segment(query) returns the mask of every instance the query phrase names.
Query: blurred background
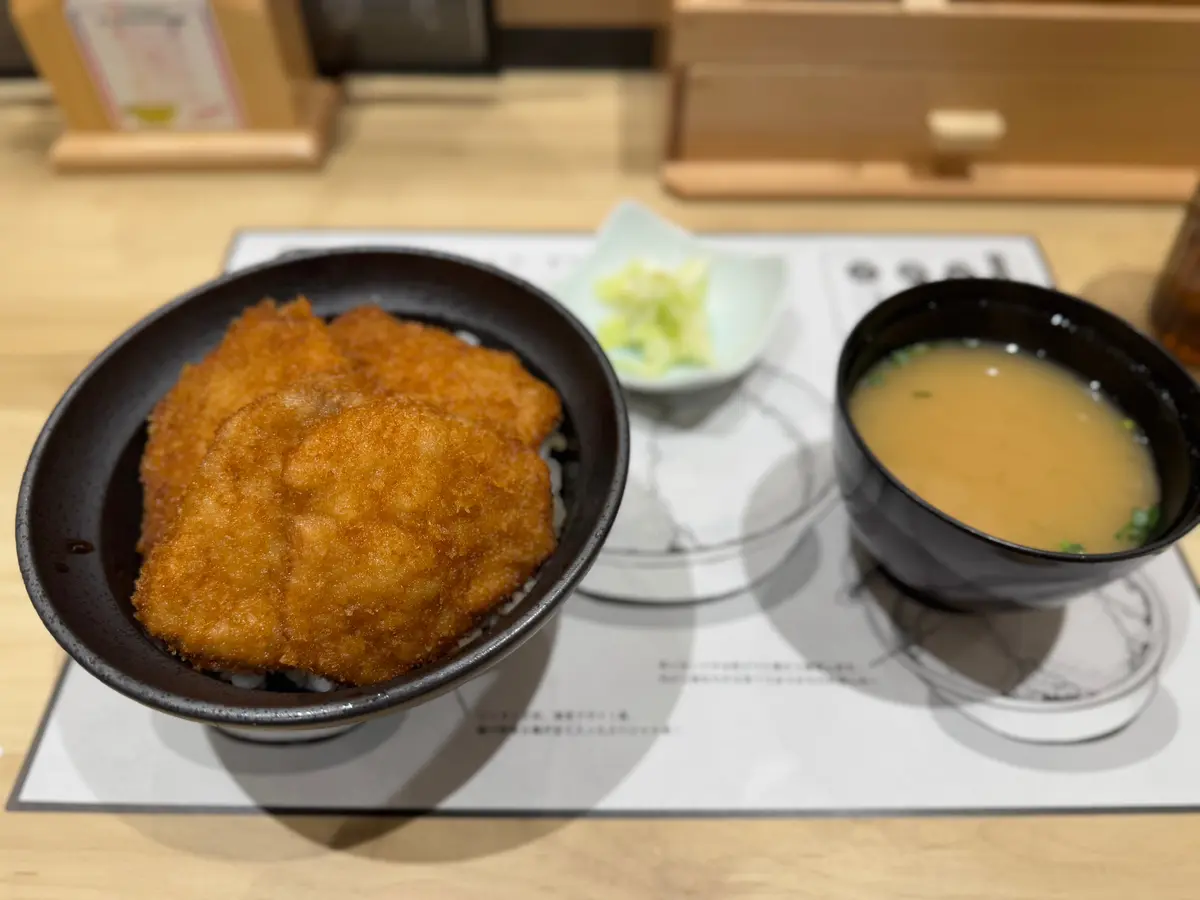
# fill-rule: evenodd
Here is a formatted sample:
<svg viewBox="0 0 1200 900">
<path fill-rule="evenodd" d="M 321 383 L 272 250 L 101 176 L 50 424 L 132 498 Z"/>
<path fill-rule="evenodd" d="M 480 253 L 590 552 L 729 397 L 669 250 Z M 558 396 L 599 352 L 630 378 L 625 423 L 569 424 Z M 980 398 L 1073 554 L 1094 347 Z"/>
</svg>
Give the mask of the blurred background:
<svg viewBox="0 0 1200 900">
<path fill-rule="evenodd" d="M 654 30 L 650 22 L 658 13 L 658 2 L 618 0 L 609 4 L 583 4 L 490 0 L 302 0 L 301 8 L 319 73 L 330 77 L 365 72 L 484 72 L 505 66 L 650 68 L 654 58 Z M 33 77 L 34 66 L 21 43 L 7 5 L 0 5 L 0 77 Z M 579 24 L 586 18 L 597 24 Z"/>
</svg>

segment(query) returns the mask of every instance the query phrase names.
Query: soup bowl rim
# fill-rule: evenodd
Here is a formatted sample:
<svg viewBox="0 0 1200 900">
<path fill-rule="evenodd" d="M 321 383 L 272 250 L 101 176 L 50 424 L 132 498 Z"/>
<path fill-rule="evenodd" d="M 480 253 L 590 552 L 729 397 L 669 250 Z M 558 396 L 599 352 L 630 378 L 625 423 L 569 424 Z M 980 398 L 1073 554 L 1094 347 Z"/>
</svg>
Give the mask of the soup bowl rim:
<svg viewBox="0 0 1200 900">
<path fill-rule="evenodd" d="M 836 371 L 835 392 L 835 409 L 857 449 L 886 480 L 891 487 L 899 491 L 908 499 L 946 524 L 1001 550 L 1026 557 L 1060 563 L 1088 564 L 1121 562 L 1154 555 L 1172 546 L 1195 526 L 1195 511 L 1188 507 L 1156 538 L 1131 549 L 1101 553 L 1075 553 L 1037 548 L 1000 538 L 957 519 L 923 498 L 898 478 L 870 448 L 855 424 L 849 409 L 850 399 L 862 378 L 848 384 L 848 370 L 862 352 L 850 353 L 851 348 L 865 345 L 862 336 L 879 319 L 898 307 L 914 303 L 914 298 L 933 289 L 950 292 L 957 287 L 1004 286 L 1005 290 L 1023 292 L 1024 299 L 1005 298 L 1004 303 L 1032 308 L 1037 303 L 1047 307 L 1046 301 L 1054 301 L 1054 309 L 1046 308 L 1047 322 L 1055 312 L 1078 310 L 1103 323 L 1104 328 L 1127 332 L 1139 346 L 1136 353 L 1123 353 L 1131 357 L 1155 356 L 1190 382 L 1192 376 L 1162 345 L 1120 317 L 1095 304 L 1050 287 L 996 278 L 957 278 L 916 285 L 885 298 L 860 318 L 843 342 Z M 1053 359 L 1052 363 L 1078 377 L 1080 373 L 1067 364 Z M 971 335 L 963 334 L 962 340 L 972 339 Z M 1103 335 L 1097 335 L 1098 342 L 1104 343 Z M 1174 400 L 1174 392 L 1167 393 Z"/>
</svg>

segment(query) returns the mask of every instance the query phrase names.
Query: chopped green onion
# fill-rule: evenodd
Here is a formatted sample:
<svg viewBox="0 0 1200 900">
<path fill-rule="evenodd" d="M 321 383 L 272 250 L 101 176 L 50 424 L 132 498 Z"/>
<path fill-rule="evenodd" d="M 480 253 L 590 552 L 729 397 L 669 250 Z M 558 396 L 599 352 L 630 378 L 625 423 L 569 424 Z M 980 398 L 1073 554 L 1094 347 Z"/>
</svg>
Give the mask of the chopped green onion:
<svg viewBox="0 0 1200 900">
<path fill-rule="evenodd" d="M 1064 553 L 1081 554 L 1085 552 L 1083 545 L 1078 543 L 1064 542 L 1060 546 L 1060 551 Z"/>
<path fill-rule="evenodd" d="M 1118 540 L 1122 540 L 1135 546 L 1139 546 L 1145 543 L 1159 523 L 1160 517 L 1160 508 L 1156 505 L 1144 509 L 1136 508 L 1131 513 L 1130 521 L 1113 536 Z"/>
</svg>

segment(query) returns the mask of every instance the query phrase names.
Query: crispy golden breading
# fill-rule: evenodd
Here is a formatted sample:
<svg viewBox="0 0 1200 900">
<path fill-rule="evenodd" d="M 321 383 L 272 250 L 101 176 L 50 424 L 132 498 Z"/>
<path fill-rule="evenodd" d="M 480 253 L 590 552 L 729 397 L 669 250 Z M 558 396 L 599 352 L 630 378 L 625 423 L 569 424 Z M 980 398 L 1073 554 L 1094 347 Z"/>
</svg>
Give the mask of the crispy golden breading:
<svg viewBox="0 0 1200 900">
<path fill-rule="evenodd" d="M 186 366 L 175 386 L 159 402 L 150 416 L 148 439 L 140 467 L 145 496 L 144 516 L 139 550 L 145 554 L 160 539 L 179 508 L 185 491 L 220 426 L 239 409 L 263 396 L 312 375 L 350 371 L 350 363 L 333 342 L 326 325 L 313 314 L 308 301 L 301 299 L 280 307 L 266 299 L 247 311 L 230 326 L 220 345 L 198 364 Z"/>
<path fill-rule="evenodd" d="M 484 614 L 518 590 L 555 549 L 548 467 L 535 451 L 430 405 L 404 398 L 371 401 L 318 424 L 286 461 L 283 478 L 297 505 L 291 533 L 292 567 L 284 598 L 290 637 L 282 662 L 342 682 L 369 684 L 392 678 L 453 648 Z"/>
<path fill-rule="evenodd" d="M 136 614 L 148 632 L 199 668 L 257 672 L 297 668 L 345 683 L 370 684 L 386 680 L 449 652 L 490 611 L 521 588 L 556 548 L 549 470 L 536 450 L 557 424 L 563 411 L 557 393 L 525 371 L 515 355 L 471 347 L 441 329 L 397 321 L 377 307 L 359 307 L 326 328 L 302 298 L 283 307 L 263 300 L 231 325 L 220 345 L 198 365 L 188 366 L 152 413 L 140 471 L 146 495 L 140 549 L 147 556 L 133 598 Z"/>
<path fill-rule="evenodd" d="M 388 391 L 437 404 L 462 417 L 484 423 L 531 447 L 538 447 L 555 427 L 563 414 L 559 394 L 525 370 L 515 354 L 471 346 L 443 329 L 395 319 L 377 306 L 366 305 L 347 312 L 331 323 L 330 330 L 338 346 Z"/>
<path fill-rule="evenodd" d="M 203 667 L 243 670 L 277 669 L 287 638 L 281 598 L 290 567 L 289 536 L 290 512 L 281 480 L 285 457 L 301 440 L 313 423 L 367 400 L 367 395 L 355 392 L 353 379 L 321 378 L 264 397 L 235 413 L 219 430 L 168 530 L 151 552 L 142 569 L 133 599 L 137 615 L 147 630 L 185 658 Z"/>
</svg>

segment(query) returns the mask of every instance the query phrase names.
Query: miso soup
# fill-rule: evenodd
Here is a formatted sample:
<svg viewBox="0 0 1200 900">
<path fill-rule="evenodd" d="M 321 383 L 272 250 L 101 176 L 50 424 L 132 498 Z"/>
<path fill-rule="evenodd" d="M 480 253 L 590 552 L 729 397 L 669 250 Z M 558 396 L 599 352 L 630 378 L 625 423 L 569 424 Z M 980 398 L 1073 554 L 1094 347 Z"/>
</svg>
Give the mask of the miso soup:
<svg viewBox="0 0 1200 900">
<path fill-rule="evenodd" d="M 1159 486 L 1153 459 L 1142 432 L 1101 391 L 1062 367 L 1012 346 L 966 341 L 912 345 L 873 368 L 855 388 L 849 403 L 851 419 L 870 450 L 901 483 L 932 506 L 979 531 L 1023 546 L 1072 553 L 1106 553 L 1137 547 L 1147 540 L 1158 521 Z"/>
</svg>

